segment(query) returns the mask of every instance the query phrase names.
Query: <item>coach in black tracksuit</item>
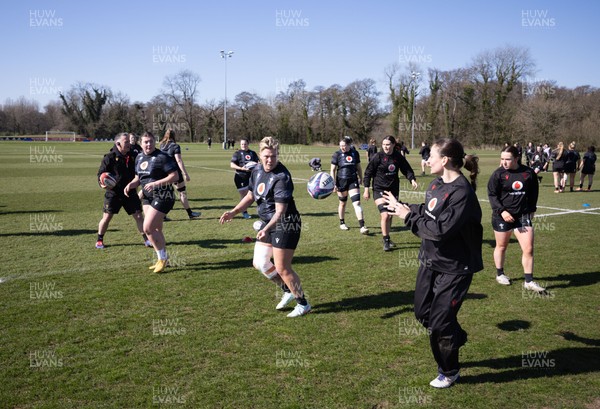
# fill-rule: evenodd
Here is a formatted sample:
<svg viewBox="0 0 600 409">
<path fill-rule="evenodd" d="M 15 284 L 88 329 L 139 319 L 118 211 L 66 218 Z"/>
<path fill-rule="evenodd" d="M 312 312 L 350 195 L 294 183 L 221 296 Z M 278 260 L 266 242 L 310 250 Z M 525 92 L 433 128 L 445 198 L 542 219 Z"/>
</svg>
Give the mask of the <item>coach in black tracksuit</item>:
<svg viewBox="0 0 600 409">
<path fill-rule="evenodd" d="M 102 173 L 107 172 L 114 176 L 117 183 L 113 188 L 107 188 L 105 192 L 103 211 L 103 216 L 99 224 L 96 248 L 103 249 L 104 245 L 103 239 L 114 214 L 118 214 L 122 206 L 127 213 L 133 217 L 136 222 L 137 227 L 148 247 L 150 245 L 146 237 L 143 232 L 143 223 L 142 208 L 140 200 L 137 196 L 133 197 L 127 197 L 124 193 L 124 189 L 127 184 L 132 181 L 135 176 L 135 160 L 131 152 L 129 139 L 127 133 L 120 133 L 115 138 L 115 144 L 108 153 L 104 156 L 97 173 L 99 184 L 100 182 L 99 178 Z"/>
<path fill-rule="evenodd" d="M 390 240 L 389 233 L 393 219 L 388 214 L 383 196 L 384 191 L 390 191 L 396 199 L 399 197 L 399 171 L 411 182 L 414 189 L 418 187 L 413 170 L 403 155 L 395 149 L 396 141 L 393 136 L 386 136 L 382 142 L 382 150 L 373 156 L 369 162 L 365 171 L 364 178 L 364 192 L 363 197 L 368 201 L 370 197 L 369 189 L 373 180 L 373 194 L 375 202 L 378 207 L 381 217 L 380 221 L 384 244 L 383 245 L 384 251 L 390 251 L 393 244 Z"/>
<path fill-rule="evenodd" d="M 441 176 L 432 181 L 425 195 L 426 201 L 422 204 L 404 205 L 399 203 L 390 195 L 386 195 L 386 199 L 395 215 L 401 216 L 412 232 L 422 239 L 419 255 L 419 266 L 414 298 L 415 316 L 429 331 L 431 349 L 438 366 L 438 376 L 429 385 L 441 389 L 450 386 L 459 378 L 459 348 L 467 341 L 467 334 L 457 321 L 457 315 L 471 283 L 473 274 L 483 269 L 482 252 L 483 229 L 481 224 L 482 212 L 474 190 L 478 171 L 477 158 L 469 156 L 464 159 L 464 167 L 471 172 L 471 184 L 460 171 L 463 165 L 464 149 L 456 139 L 440 139 L 433 145 L 429 162 L 432 174 Z"/>
</svg>

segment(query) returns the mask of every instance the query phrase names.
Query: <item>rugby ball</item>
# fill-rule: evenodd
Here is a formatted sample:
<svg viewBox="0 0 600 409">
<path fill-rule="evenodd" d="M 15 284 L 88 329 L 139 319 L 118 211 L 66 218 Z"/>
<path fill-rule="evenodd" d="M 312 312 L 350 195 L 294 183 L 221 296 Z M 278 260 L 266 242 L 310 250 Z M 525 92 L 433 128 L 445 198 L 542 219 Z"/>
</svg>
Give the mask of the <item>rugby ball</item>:
<svg viewBox="0 0 600 409">
<path fill-rule="evenodd" d="M 107 172 L 105 172 L 101 174 L 99 178 L 100 186 L 105 189 L 111 189 L 115 186 L 117 182 L 113 175 Z"/>
<path fill-rule="evenodd" d="M 330 174 L 323 172 L 318 172 L 311 177 L 308 182 L 307 186 L 307 190 L 310 196 L 315 199 L 324 199 L 328 197 L 333 192 L 334 188 L 334 181 Z"/>
<path fill-rule="evenodd" d="M 257 167 L 258 163 L 254 161 L 248 161 L 243 167 L 243 168 L 248 169 L 253 169 L 256 165 Z"/>
</svg>

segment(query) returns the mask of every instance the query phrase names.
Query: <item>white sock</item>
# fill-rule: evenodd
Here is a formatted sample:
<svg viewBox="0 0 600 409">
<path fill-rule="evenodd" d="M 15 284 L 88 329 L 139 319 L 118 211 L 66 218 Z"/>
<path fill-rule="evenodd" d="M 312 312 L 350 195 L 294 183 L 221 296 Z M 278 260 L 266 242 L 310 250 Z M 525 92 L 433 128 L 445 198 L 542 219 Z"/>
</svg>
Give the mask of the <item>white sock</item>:
<svg viewBox="0 0 600 409">
<path fill-rule="evenodd" d="M 159 260 L 165 260 L 169 257 L 167 257 L 167 253 L 166 248 L 164 248 L 160 250 L 156 250 L 156 253 Z"/>
</svg>

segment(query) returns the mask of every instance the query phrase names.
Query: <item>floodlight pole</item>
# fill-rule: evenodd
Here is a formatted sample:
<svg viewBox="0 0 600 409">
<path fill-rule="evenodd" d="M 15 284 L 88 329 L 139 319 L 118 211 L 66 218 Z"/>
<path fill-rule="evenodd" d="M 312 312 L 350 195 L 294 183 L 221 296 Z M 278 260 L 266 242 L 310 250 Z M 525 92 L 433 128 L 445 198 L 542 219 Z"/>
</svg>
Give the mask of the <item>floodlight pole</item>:
<svg viewBox="0 0 600 409">
<path fill-rule="evenodd" d="M 420 74 L 421 73 L 415 72 L 414 71 L 411 73 L 411 77 L 413 81 L 413 94 L 412 109 L 411 130 L 411 150 L 414 149 L 414 115 L 416 94 L 415 90 L 415 86 L 414 82 L 419 78 Z"/>
<path fill-rule="evenodd" d="M 226 51 L 222 50 L 220 52 L 221 56 L 225 61 L 225 88 L 224 111 L 224 134 L 223 149 L 227 149 L 227 59 L 232 57 L 233 51 L 224 52 Z"/>
</svg>

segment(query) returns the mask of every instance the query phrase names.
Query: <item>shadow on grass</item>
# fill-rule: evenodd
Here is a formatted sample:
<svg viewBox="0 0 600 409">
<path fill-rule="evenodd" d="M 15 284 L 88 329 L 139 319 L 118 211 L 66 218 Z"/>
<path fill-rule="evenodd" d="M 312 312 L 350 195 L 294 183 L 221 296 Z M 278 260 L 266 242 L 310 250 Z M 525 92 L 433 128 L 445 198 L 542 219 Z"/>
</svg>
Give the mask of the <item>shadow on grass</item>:
<svg viewBox="0 0 600 409">
<path fill-rule="evenodd" d="M 461 383 L 470 384 L 493 383 L 504 383 L 527 379 L 544 378 L 548 377 L 580 374 L 598 372 L 600 368 L 597 363 L 600 352 L 600 347 L 573 347 L 547 351 L 525 351 L 521 354 L 503 358 L 498 358 L 462 363 L 461 367 L 483 367 L 495 369 L 508 369 L 502 372 L 489 373 L 473 376 L 461 376 Z"/>
<path fill-rule="evenodd" d="M 202 248 L 213 249 L 224 249 L 233 244 L 242 244 L 241 239 L 208 239 L 206 240 L 197 240 L 179 241 L 175 241 L 167 242 L 167 245 L 196 245 Z M 250 247 L 250 251 L 253 249 Z"/>
<path fill-rule="evenodd" d="M 505 321 L 497 324 L 496 326 L 501 330 L 510 332 L 528 329 L 531 327 L 531 323 L 529 321 L 519 320 L 508 320 L 510 321 Z"/>
<path fill-rule="evenodd" d="M 345 298 L 339 301 L 327 303 L 317 304 L 313 306 L 312 314 L 317 314 L 336 313 L 346 311 L 355 311 L 398 307 L 401 306 L 408 306 L 395 313 L 389 313 L 381 318 L 390 318 L 401 313 L 411 310 L 414 297 L 414 291 L 409 291 L 405 292 L 401 291 L 392 291 L 374 295 L 367 295 L 350 298 Z"/>
<path fill-rule="evenodd" d="M 337 212 L 327 212 L 309 213 L 304 213 L 304 211 L 301 215 L 302 217 L 306 216 L 315 217 L 329 217 L 337 215 Z"/>
<path fill-rule="evenodd" d="M 561 274 L 557 276 L 547 277 L 542 278 L 544 279 L 538 279 L 541 281 L 546 281 L 550 282 L 555 281 L 569 281 L 565 284 L 547 285 L 547 289 L 578 287 L 592 285 L 600 282 L 600 272 L 596 271 L 597 272 L 589 272 L 573 274 Z"/>
<path fill-rule="evenodd" d="M 254 269 L 252 262 L 252 257 L 234 260 L 215 262 L 203 262 L 190 264 L 186 264 L 184 268 L 193 268 L 197 270 L 212 270 L 235 269 L 246 269 L 244 268 Z M 335 259 L 333 258 L 325 256 L 301 256 L 299 257 L 294 257 L 293 261 L 293 265 L 318 263 Z"/>
<path fill-rule="evenodd" d="M 16 210 L 12 211 L 0 211 L 0 215 L 19 214 L 28 214 L 32 215 L 36 214 L 57 213 L 61 213 L 64 211 L 60 210 L 28 210 L 30 211 L 24 210 Z M 3 207 L 7 207 L 5 206 L 0 206 Z"/>
<path fill-rule="evenodd" d="M 0 233 L 0 237 L 23 236 L 55 236 L 59 237 L 68 236 L 91 235 L 97 234 L 97 230 L 74 229 L 72 230 L 67 230 L 45 231 L 33 231 L 29 232 L 9 233 Z"/>
</svg>

